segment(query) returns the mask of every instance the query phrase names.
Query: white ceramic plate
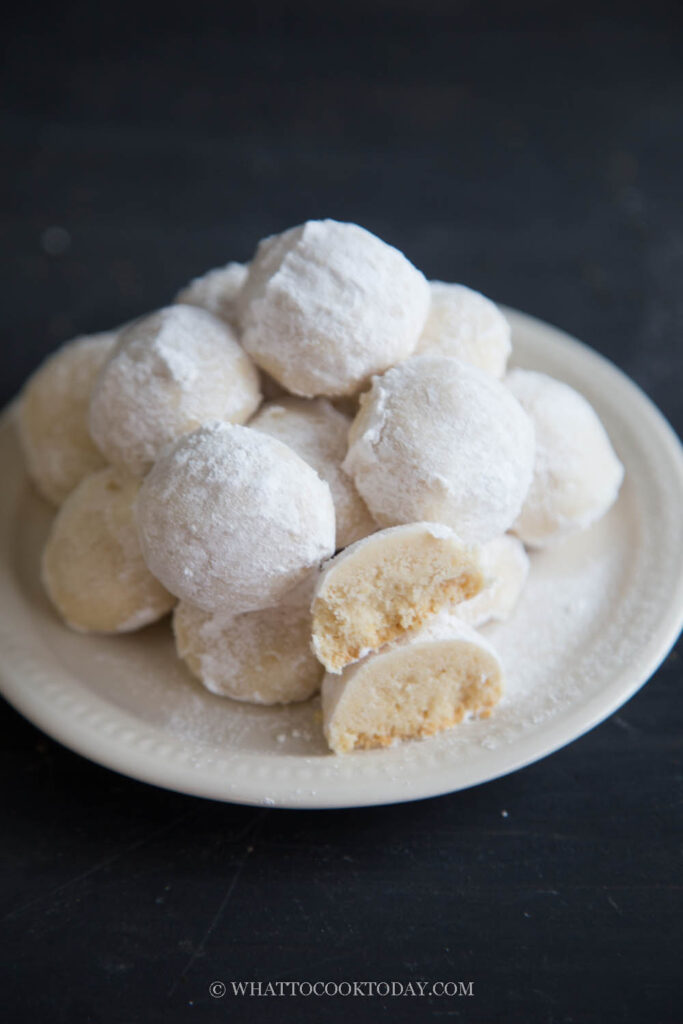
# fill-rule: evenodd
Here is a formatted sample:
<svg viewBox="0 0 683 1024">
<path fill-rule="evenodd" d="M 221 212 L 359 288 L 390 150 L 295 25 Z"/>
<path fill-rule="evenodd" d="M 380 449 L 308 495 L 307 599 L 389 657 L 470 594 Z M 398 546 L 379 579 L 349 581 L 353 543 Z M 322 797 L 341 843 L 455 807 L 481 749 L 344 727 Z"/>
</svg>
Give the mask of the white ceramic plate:
<svg viewBox="0 0 683 1024">
<path fill-rule="evenodd" d="M 183 792 L 222 800 L 271 806 L 322 808 L 379 804 L 431 796 L 471 786 L 512 771 L 557 750 L 610 715 L 646 681 L 675 642 L 683 620 L 683 454 L 675 434 L 645 395 L 608 361 L 556 329 L 515 311 L 507 311 L 513 326 L 514 364 L 547 372 L 578 388 L 597 409 L 627 470 L 619 502 L 597 526 L 554 550 L 533 555 L 530 579 L 518 609 L 507 623 L 485 628 L 507 665 L 507 693 L 489 720 L 466 723 L 440 736 L 387 749 L 335 756 L 325 749 L 317 700 L 283 709 L 255 707 L 209 695 L 175 658 L 168 620 L 132 636 L 107 638 L 77 635 L 60 624 L 45 598 L 39 580 L 39 556 L 52 513 L 33 493 L 24 473 L 11 408 L 0 424 L 0 476 L 3 482 L 0 528 L 0 685 L 7 699 L 33 723 L 67 746 L 101 764 L 138 779 Z"/>
</svg>

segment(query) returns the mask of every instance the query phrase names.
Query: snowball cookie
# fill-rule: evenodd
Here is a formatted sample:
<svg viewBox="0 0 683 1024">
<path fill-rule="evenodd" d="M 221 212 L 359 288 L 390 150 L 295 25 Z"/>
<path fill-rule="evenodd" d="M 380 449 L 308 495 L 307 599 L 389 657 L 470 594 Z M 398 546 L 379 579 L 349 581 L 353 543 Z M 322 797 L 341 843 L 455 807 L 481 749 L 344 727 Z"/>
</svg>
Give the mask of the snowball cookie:
<svg viewBox="0 0 683 1024">
<path fill-rule="evenodd" d="M 341 675 L 325 674 L 322 686 L 323 728 L 328 744 L 335 753 L 346 753 L 353 750 L 388 746 L 399 740 L 429 736 L 458 724 L 467 715 L 488 716 L 502 694 L 503 674 L 501 663 L 491 646 L 470 627 L 453 616 L 441 614 L 422 629 L 345 669 Z"/>
<path fill-rule="evenodd" d="M 567 385 L 541 373 L 516 368 L 507 378 L 508 386 L 533 420 L 536 436 L 536 455 L 533 479 L 528 495 L 513 530 L 527 545 L 541 547 L 560 541 L 573 532 L 587 527 L 605 514 L 615 500 L 623 479 L 624 470 L 597 415 L 584 397 Z"/>
<path fill-rule="evenodd" d="M 174 615 L 174 630 L 178 655 L 208 690 L 218 695 L 258 704 L 280 704 L 306 700 L 320 689 L 323 670 L 310 648 L 310 606 L 313 578 L 304 581 L 276 607 L 233 616 L 228 611 L 206 612 L 184 601 L 179 602 Z"/>
<path fill-rule="evenodd" d="M 99 374 L 91 400 L 90 429 L 95 442 L 108 460 L 136 475 L 144 475 L 166 445 L 211 419 L 242 423 L 252 415 L 260 401 L 258 372 L 228 326 L 206 311 L 189 305 L 175 305 L 138 320 L 121 333 L 117 346 Z"/>
<path fill-rule="evenodd" d="M 41 495 L 58 506 L 82 479 L 106 463 L 91 438 L 88 427 L 88 412 L 91 392 L 98 372 L 115 344 L 116 332 L 104 333 L 78 338 L 66 344 L 44 362 L 31 377 L 25 386 L 19 408 L 19 434 L 29 474 Z"/>
<path fill-rule="evenodd" d="M 426 319 L 429 305 L 429 287 L 423 275 L 400 252 L 357 225 L 327 220 L 311 221 L 260 242 L 238 301 L 242 331 L 242 344 L 257 363 L 289 391 L 305 397 L 354 394 L 375 373 L 381 372 L 412 354 Z"/>
<path fill-rule="evenodd" d="M 335 526 L 334 508 L 328 484 L 289 447 L 257 430 L 214 421 L 180 440 L 157 461 L 141 487 L 137 505 L 137 518 L 143 552 L 151 570 L 172 593 L 206 611 L 225 610 L 234 615 L 274 606 L 334 550 Z"/>
<path fill-rule="evenodd" d="M 175 599 L 150 572 L 143 559 L 135 523 L 134 506 L 139 488 L 138 481 L 108 467 L 85 478 L 68 497 L 56 516 L 43 553 L 42 578 L 49 597 L 66 623 L 74 629 L 85 632 L 122 633 L 136 630 L 162 617 L 175 605 Z"/>
<path fill-rule="evenodd" d="M 531 421 L 507 388 L 488 373 L 453 358 L 423 355 L 413 357 L 374 380 L 371 390 L 361 398 L 360 410 L 349 432 L 349 449 L 343 467 L 353 478 L 373 517 L 383 526 L 418 521 L 441 522 L 452 527 L 464 542 L 484 542 L 506 531 L 517 517 L 527 492 L 533 471 L 534 439 Z"/>
<path fill-rule="evenodd" d="M 236 329 L 238 322 L 235 300 L 245 281 L 248 269 L 247 265 L 236 262 L 230 262 L 223 267 L 216 268 L 193 280 L 177 294 L 174 302 L 203 308 Z"/>
<path fill-rule="evenodd" d="M 312 644 L 316 655 L 329 671 L 338 673 L 347 665 L 410 630 L 419 626 L 448 602 L 456 603 L 474 596 L 483 588 L 485 580 L 480 567 L 478 549 L 463 544 L 449 527 L 432 523 L 415 523 L 381 531 L 351 546 L 329 562 L 320 578 L 313 600 Z"/>
<path fill-rule="evenodd" d="M 499 378 L 504 376 L 511 347 L 509 324 L 497 306 L 482 294 L 462 285 L 435 281 L 430 283 L 431 303 L 428 317 L 415 352 L 455 357 L 486 371 Z"/>
<path fill-rule="evenodd" d="M 336 547 L 342 548 L 376 531 L 377 527 L 351 479 L 340 467 L 346 453 L 348 432 L 351 420 L 340 412 L 326 399 L 302 399 L 289 397 L 262 406 L 250 422 L 249 426 L 276 438 L 286 444 L 314 468 L 330 487 L 336 515 Z"/>
<path fill-rule="evenodd" d="M 529 572 L 529 559 L 523 544 L 516 537 L 506 534 L 489 542 L 481 547 L 481 564 L 487 583 L 483 590 L 473 597 L 457 605 L 453 610 L 457 617 L 474 627 L 479 627 L 492 620 L 503 621 L 507 619 L 516 606 Z"/>
</svg>

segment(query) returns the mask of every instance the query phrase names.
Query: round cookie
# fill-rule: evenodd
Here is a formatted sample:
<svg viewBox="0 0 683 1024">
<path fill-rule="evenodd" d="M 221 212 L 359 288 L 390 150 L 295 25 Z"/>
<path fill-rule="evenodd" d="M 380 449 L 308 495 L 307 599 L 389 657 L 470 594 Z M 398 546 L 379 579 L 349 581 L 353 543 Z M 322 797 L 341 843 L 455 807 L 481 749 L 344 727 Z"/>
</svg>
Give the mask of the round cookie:
<svg viewBox="0 0 683 1024">
<path fill-rule="evenodd" d="M 534 439 L 532 422 L 508 389 L 489 374 L 454 358 L 424 355 L 412 357 L 373 381 L 372 389 L 361 397 L 361 406 L 349 434 L 349 450 L 342 467 L 352 476 L 373 517 L 383 526 L 419 521 L 440 522 L 452 527 L 463 541 L 483 543 L 506 531 L 518 516 L 531 480 L 534 458 Z"/>
<path fill-rule="evenodd" d="M 90 429 L 93 438 L 108 461 L 136 475 L 144 475 L 167 445 L 211 419 L 242 423 L 250 417 L 260 403 L 259 374 L 239 344 L 231 328 L 207 311 L 196 307 L 181 304 L 168 307 L 134 322 L 121 333 L 116 347 L 99 374 L 92 396 L 90 410 Z"/>
<path fill-rule="evenodd" d="M 560 541 L 577 530 L 584 529 L 603 516 L 615 501 L 623 479 L 624 470 L 596 413 L 584 397 L 566 384 L 541 373 L 517 369 L 508 374 L 507 385 L 533 421 L 536 435 L 536 454 L 533 479 L 527 496 L 513 530 L 527 545 L 541 547 Z"/>
<path fill-rule="evenodd" d="M 226 610 L 235 615 L 275 605 L 316 566 L 333 553 L 335 532 L 334 508 L 328 484 L 288 446 L 254 429 L 213 421 L 180 440 L 157 461 L 142 485 L 137 505 L 139 531 L 144 555 L 151 570 L 172 593 L 206 611 Z"/>
<path fill-rule="evenodd" d="M 321 398 L 312 400 L 289 397 L 263 405 L 248 426 L 276 438 L 289 446 L 318 472 L 321 478 L 329 484 L 335 508 L 336 524 L 336 547 L 342 548 L 374 532 L 378 528 L 351 479 L 340 467 L 347 451 L 347 438 L 351 420 L 340 412 L 327 400 Z"/>
<path fill-rule="evenodd" d="M 98 373 L 111 352 L 117 337 L 116 331 L 78 338 L 64 345 L 37 369 L 25 386 L 19 408 L 19 434 L 29 474 L 42 496 L 55 505 L 59 505 L 83 478 L 104 465 L 105 461 L 89 434 L 88 413 L 91 393 Z"/>
<path fill-rule="evenodd" d="M 65 622 L 74 629 L 85 632 L 122 633 L 136 630 L 164 616 L 175 605 L 175 599 L 150 572 L 142 558 L 134 516 L 134 506 L 140 482 L 108 467 L 85 478 L 68 497 L 56 516 L 43 553 L 42 578 L 48 595 Z"/>
<path fill-rule="evenodd" d="M 422 629 L 347 667 L 341 675 L 325 674 L 322 686 L 323 729 L 329 746 L 335 753 L 389 746 L 400 740 L 429 736 L 458 724 L 468 715 L 488 716 L 502 694 L 503 668 L 492 647 L 470 627 L 451 615 L 441 614 Z"/>
<path fill-rule="evenodd" d="M 485 580 L 480 568 L 478 549 L 463 544 L 449 527 L 432 523 L 413 523 L 377 532 L 346 549 L 328 563 L 319 580 L 313 600 L 312 642 L 315 653 L 328 671 L 338 673 L 347 665 L 422 624 L 447 603 L 454 604 L 472 597 L 482 589 Z"/>
<path fill-rule="evenodd" d="M 523 544 L 515 537 L 507 533 L 482 546 L 480 550 L 482 570 L 487 581 L 486 586 L 477 594 L 471 598 L 458 604 L 453 610 L 456 616 L 476 629 L 491 620 L 502 621 L 508 618 L 516 606 L 529 573 L 529 559 Z"/>
<path fill-rule="evenodd" d="M 416 353 L 456 357 L 499 378 L 504 376 L 511 347 L 509 324 L 497 306 L 482 294 L 463 285 L 432 281 L 430 285 L 431 301 L 428 317 L 416 348 Z"/>
<path fill-rule="evenodd" d="M 313 580 L 305 580 L 283 603 L 271 608 L 233 616 L 228 612 L 205 612 L 184 601 L 178 603 L 173 620 L 177 651 L 192 672 L 208 690 L 218 695 L 257 704 L 280 704 L 306 700 L 319 690 L 323 671 L 310 648 L 310 602 Z"/>
<path fill-rule="evenodd" d="M 423 275 L 400 252 L 357 225 L 325 220 L 311 221 L 260 242 L 238 301 L 242 331 L 242 343 L 254 360 L 289 391 L 303 397 L 354 395 L 374 373 L 382 372 L 412 353 L 426 319 L 429 305 L 429 287 Z"/>
<path fill-rule="evenodd" d="M 236 306 L 236 298 L 246 279 L 248 271 L 247 265 L 236 262 L 230 262 L 225 266 L 213 269 L 189 282 L 175 297 L 174 302 L 203 308 L 225 322 L 235 330 L 238 326 L 238 318 Z"/>
</svg>

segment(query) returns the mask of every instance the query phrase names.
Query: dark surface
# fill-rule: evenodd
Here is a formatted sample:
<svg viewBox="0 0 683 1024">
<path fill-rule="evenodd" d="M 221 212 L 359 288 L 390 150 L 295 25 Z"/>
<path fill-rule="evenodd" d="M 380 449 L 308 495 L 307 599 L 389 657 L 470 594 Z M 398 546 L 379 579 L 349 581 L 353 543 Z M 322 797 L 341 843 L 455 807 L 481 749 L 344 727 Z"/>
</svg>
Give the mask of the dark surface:
<svg viewBox="0 0 683 1024">
<path fill-rule="evenodd" d="M 674 5 L 588 5 L 352 2 L 329 13 L 305 2 L 209 16 L 201 5 L 164 15 L 72 4 L 28 8 L 5 26 L 4 145 L 2 400 L 9 400 L 45 352 L 75 333 L 105 329 L 164 302 L 191 276 L 230 258 L 247 259 L 259 236 L 321 214 L 360 222 L 401 248 L 430 276 L 464 281 L 502 301 L 556 323 L 609 356 L 638 382 L 681 430 L 683 280 L 681 24 Z M 3 802 L 3 911 L 0 987 L 3 1020 L 54 1023 L 255 1020 L 418 1020 L 444 1017 L 471 1022 L 681 1022 L 683 1015 L 680 978 L 683 877 L 682 664 L 674 652 L 644 690 L 603 726 L 540 764 L 475 790 L 415 804 L 348 812 L 275 812 L 210 803 L 153 789 L 90 764 L 45 738 L 5 705 L 0 713 Z M 473 998 L 212 998 L 209 983 L 233 980 L 474 981 Z"/>
</svg>

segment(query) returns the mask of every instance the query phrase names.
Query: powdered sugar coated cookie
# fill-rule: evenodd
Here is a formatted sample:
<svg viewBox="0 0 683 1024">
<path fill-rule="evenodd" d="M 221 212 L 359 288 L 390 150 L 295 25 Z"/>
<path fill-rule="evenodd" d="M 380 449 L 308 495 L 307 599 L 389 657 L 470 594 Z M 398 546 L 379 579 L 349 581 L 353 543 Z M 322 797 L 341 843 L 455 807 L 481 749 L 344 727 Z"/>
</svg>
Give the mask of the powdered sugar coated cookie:
<svg viewBox="0 0 683 1024">
<path fill-rule="evenodd" d="M 354 750 L 389 746 L 400 740 L 429 736 L 458 724 L 468 715 L 488 716 L 502 694 L 503 678 L 502 666 L 490 643 L 455 616 L 442 613 L 418 631 L 390 644 L 347 668 L 339 675 L 325 674 L 322 686 L 323 729 L 329 745 L 335 753 L 347 753 Z"/>
<path fill-rule="evenodd" d="M 456 615 L 473 627 L 477 628 L 492 620 L 503 621 L 508 618 L 517 604 L 529 572 L 529 558 L 520 540 L 509 534 L 505 534 L 490 541 L 481 547 L 481 563 L 486 585 L 477 595 L 456 605 L 453 610 Z"/>
<path fill-rule="evenodd" d="M 146 473 L 165 446 L 210 419 L 242 423 L 254 412 L 260 401 L 259 374 L 227 325 L 205 310 L 186 305 L 174 305 L 134 322 L 121 333 L 116 347 L 98 376 L 90 406 L 90 429 L 95 442 L 108 460 L 136 475 Z"/>
<path fill-rule="evenodd" d="M 185 437 L 159 459 L 143 483 L 138 501 L 138 523 L 143 552 L 150 568 L 172 593 L 206 611 L 221 610 L 233 615 L 274 606 L 317 565 L 334 552 L 335 522 L 330 487 L 291 449 L 275 439 L 250 428 L 214 421 Z"/>
<path fill-rule="evenodd" d="M 585 398 L 568 385 L 539 372 L 516 369 L 507 377 L 507 384 L 533 421 L 536 435 L 536 453 L 533 480 L 521 512 L 514 525 L 514 532 L 528 545 L 541 547 L 561 540 L 577 530 L 584 529 L 603 516 L 616 499 L 623 478 L 624 470 L 597 415 Z"/>
<path fill-rule="evenodd" d="M 306 397 L 347 395 L 357 392 L 373 373 L 382 372 L 412 353 L 425 322 L 429 305 L 429 287 L 424 277 L 400 252 L 357 225 L 328 220 L 312 221 L 260 242 L 239 300 L 243 345 L 257 363 L 291 392 Z"/>
<path fill-rule="evenodd" d="M 416 352 L 455 357 L 480 368 L 501 379 L 504 375 L 511 348 L 509 324 L 497 306 L 482 294 L 463 285 L 432 281 L 430 285 L 431 304 L 426 323 L 417 345 Z"/>
<path fill-rule="evenodd" d="M 340 467 L 347 451 L 347 435 L 352 420 L 340 412 L 326 399 L 300 399 L 288 397 L 263 405 L 248 425 L 277 439 L 288 445 L 317 471 L 329 484 L 335 508 L 336 522 L 336 546 L 341 549 L 375 531 L 377 527 L 351 479 Z"/>
<path fill-rule="evenodd" d="M 434 615 L 442 606 L 471 598 L 483 588 L 484 581 L 479 562 L 479 548 L 462 543 L 450 528 L 437 523 L 412 523 L 376 532 L 340 553 L 325 566 L 319 580 L 313 600 L 312 642 L 315 653 L 328 671 L 338 673 L 348 664 L 417 627 Z"/>
<path fill-rule="evenodd" d="M 275 607 L 234 616 L 225 611 L 205 612 L 186 602 L 179 602 L 174 615 L 174 630 L 178 654 L 207 689 L 215 694 L 255 704 L 281 704 L 305 700 L 319 690 L 323 672 L 310 647 L 310 599 L 313 580 L 309 578 L 287 595 L 284 601 Z"/>
<path fill-rule="evenodd" d="M 58 506 L 83 478 L 104 465 L 105 460 L 91 438 L 88 426 L 88 414 L 91 394 L 98 373 L 116 343 L 116 331 L 76 339 L 63 346 L 43 363 L 30 378 L 24 389 L 19 409 L 19 433 L 29 474 L 42 496 Z"/>
<path fill-rule="evenodd" d="M 174 302 L 203 308 L 227 323 L 235 330 L 238 326 L 238 319 L 236 305 L 236 298 L 246 279 L 248 271 L 247 265 L 230 261 L 227 265 L 210 270 L 201 276 L 194 279 L 177 294 Z"/>
<path fill-rule="evenodd" d="M 383 526 L 425 520 L 451 526 L 464 542 L 484 542 L 506 531 L 517 517 L 530 484 L 534 458 L 534 440 L 532 422 L 507 388 L 489 374 L 450 357 L 421 355 L 413 357 L 374 380 L 371 390 L 361 397 L 360 410 L 350 429 L 348 453 L 342 467 L 351 474 L 374 518 Z"/>
<path fill-rule="evenodd" d="M 108 467 L 85 478 L 67 498 L 54 521 L 43 555 L 42 566 L 43 581 L 49 596 L 65 622 L 73 628 L 85 632 L 120 633 L 136 630 L 164 616 L 175 605 L 175 599 L 150 572 L 143 559 L 135 523 L 134 506 L 140 482 Z"/>
</svg>

